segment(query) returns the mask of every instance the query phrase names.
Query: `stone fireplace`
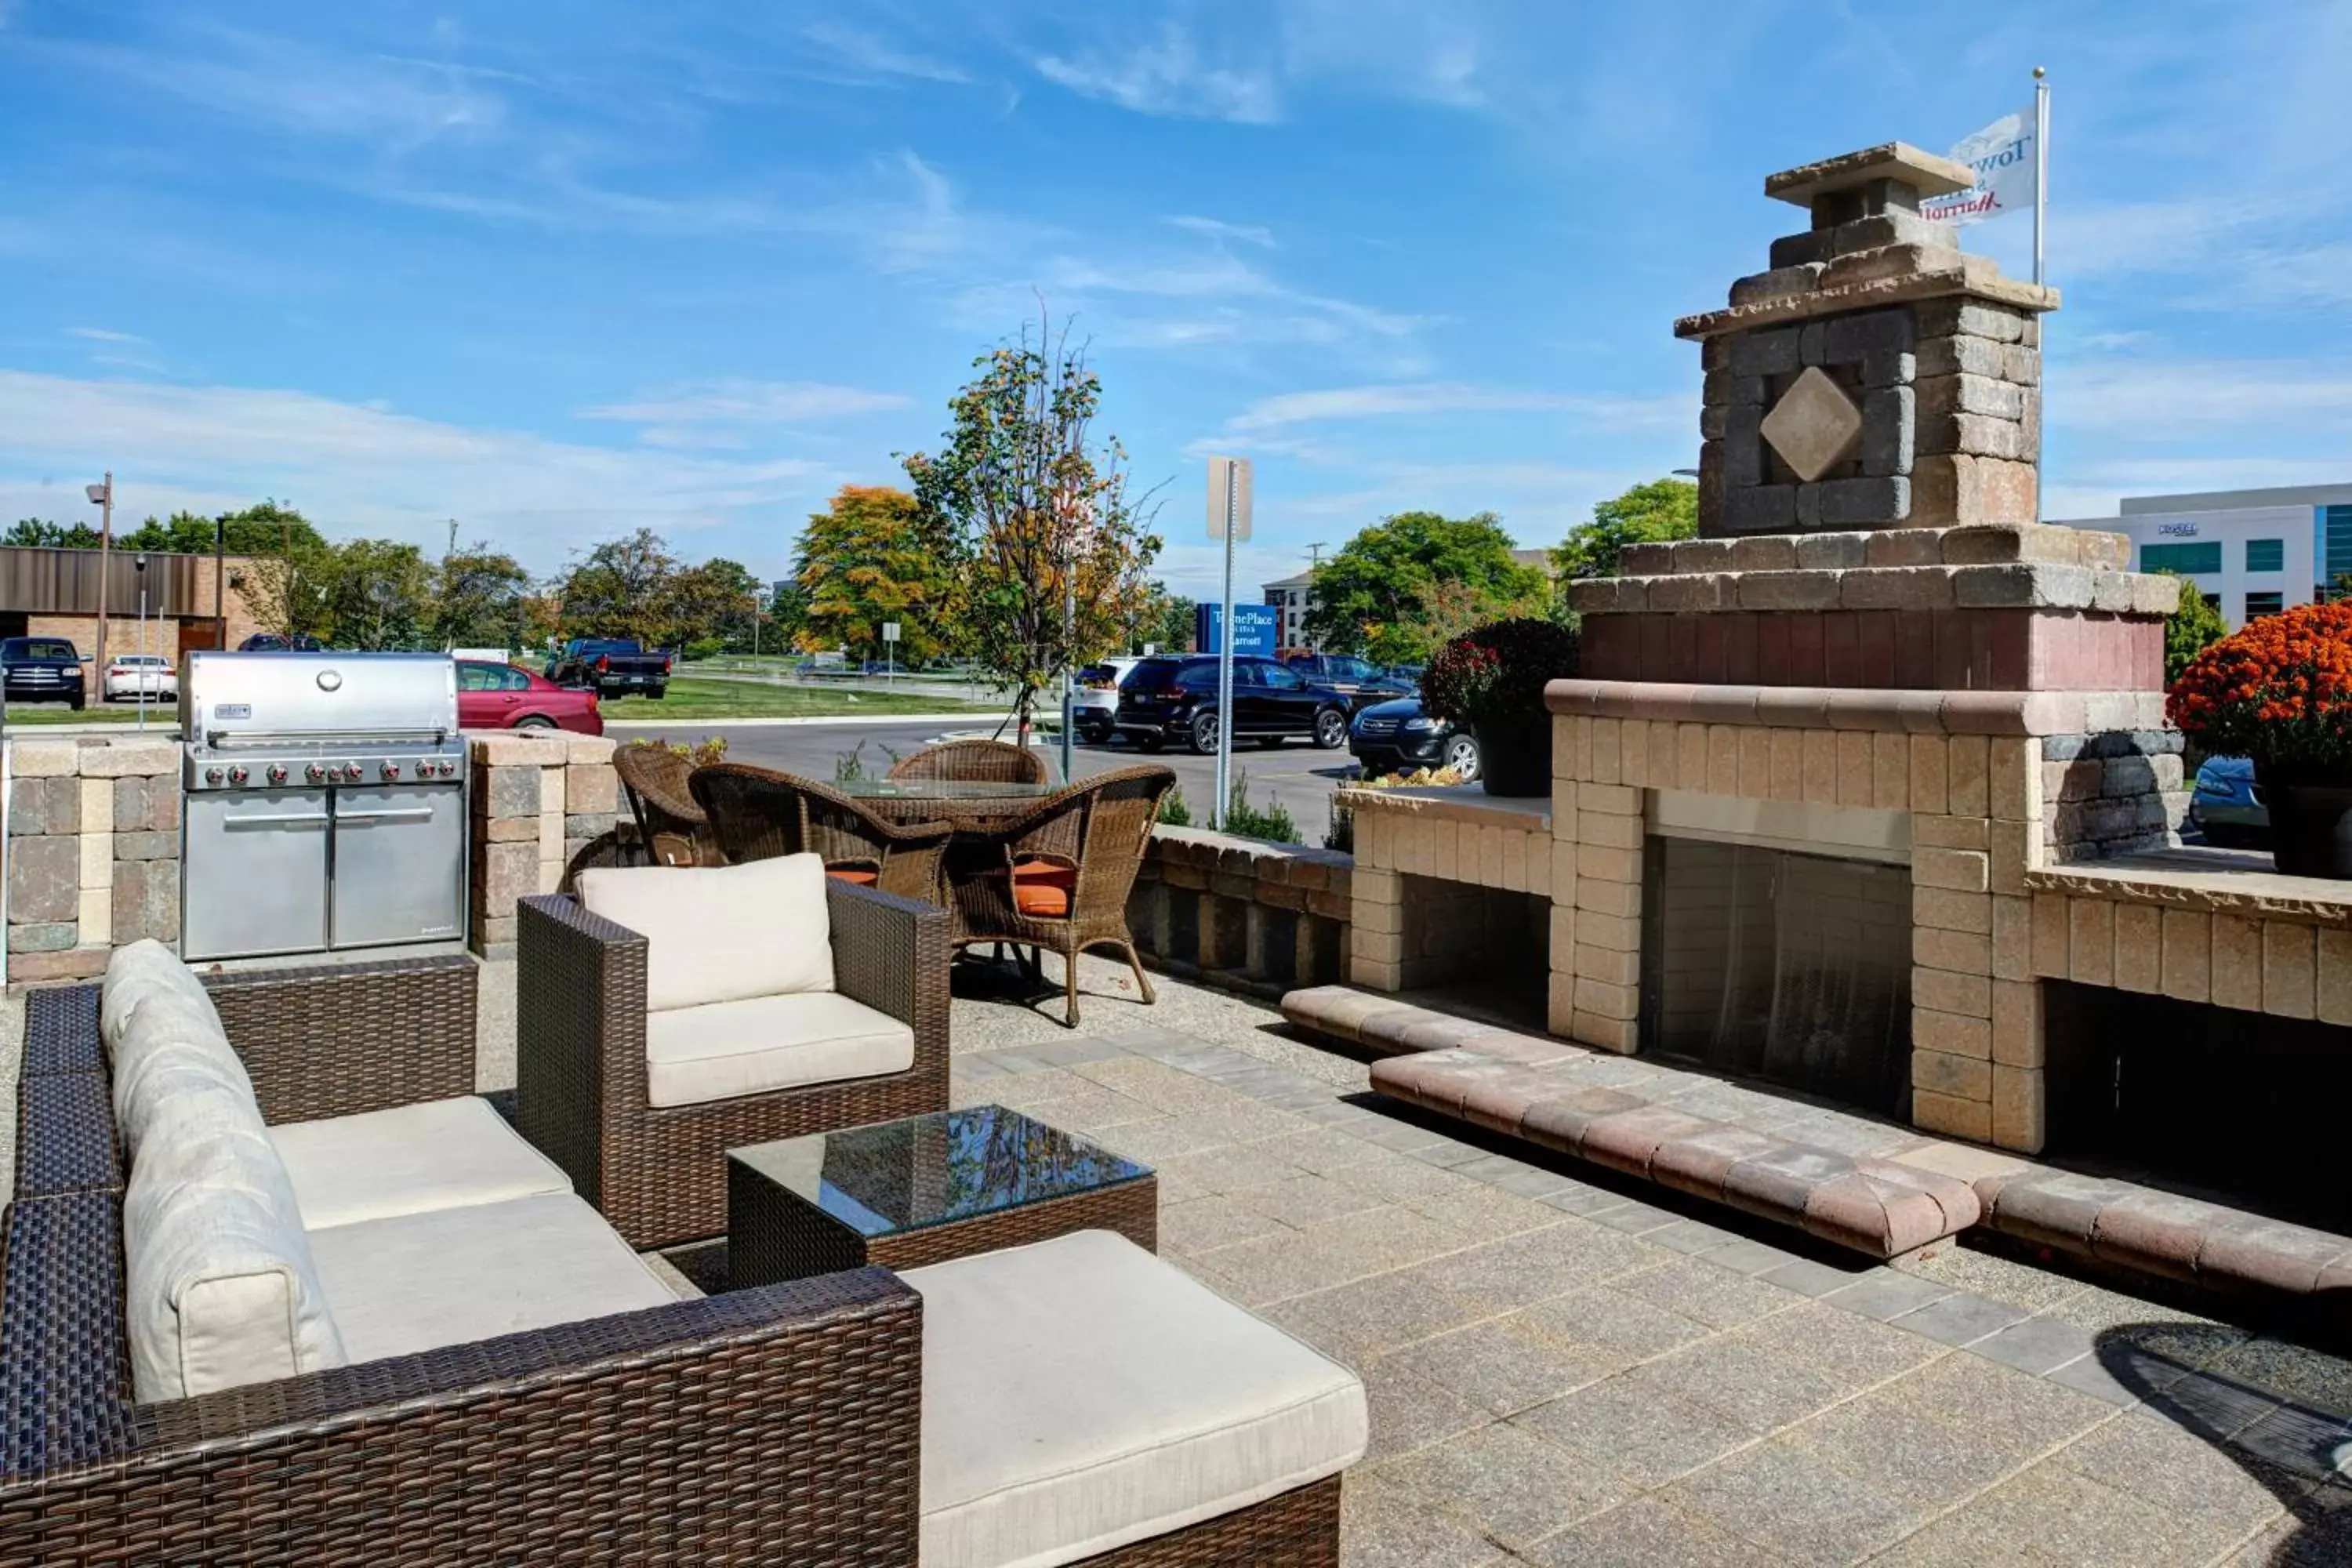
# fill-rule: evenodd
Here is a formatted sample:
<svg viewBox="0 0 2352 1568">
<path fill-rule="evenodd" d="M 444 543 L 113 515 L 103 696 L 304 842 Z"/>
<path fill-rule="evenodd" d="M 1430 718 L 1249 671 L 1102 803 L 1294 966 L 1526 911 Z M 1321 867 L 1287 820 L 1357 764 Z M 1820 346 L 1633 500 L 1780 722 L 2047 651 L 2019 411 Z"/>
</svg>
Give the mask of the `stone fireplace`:
<svg viewBox="0 0 2352 1568">
<path fill-rule="evenodd" d="M 2185 806 L 2179 736 L 2162 723 L 2162 630 L 2178 583 L 2130 573 L 2125 539 L 2038 522 L 2040 315 L 2058 306 L 2055 291 L 2008 279 L 1916 212 L 1919 199 L 1969 184 L 1966 167 L 1894 143 L 1769 176 L 1765 194 L 1806 208 L 1810 227 L 1773 244 L 1769 269 L 1733 283 L 1727 307 L 1675 323 L 1703 354 L 1699 538 L 1625 550 L 1620 577 L 1573 585 L 1585 632 L 1582 672 L 1549 691 L 1556 723 L 1549 1027 L 1588 1045 L 1688 1057 L 1903 1115 L 1923 1129 L 2035 1152 L 2045 1136 L 2044 1048 L 2030 874 L 2168 843 Z"/>
</svg>

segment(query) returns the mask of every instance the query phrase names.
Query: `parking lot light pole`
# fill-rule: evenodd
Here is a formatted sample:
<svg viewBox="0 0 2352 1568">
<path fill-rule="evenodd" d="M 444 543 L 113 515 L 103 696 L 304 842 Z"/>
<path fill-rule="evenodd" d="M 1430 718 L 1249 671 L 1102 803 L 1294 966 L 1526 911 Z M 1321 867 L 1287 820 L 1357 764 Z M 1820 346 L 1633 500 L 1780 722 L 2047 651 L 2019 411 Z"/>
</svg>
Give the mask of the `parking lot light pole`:
<svg viewBox="0 0 2352 1568">
<path fill-rule="evenodd" d="M 101 506 L 101 535 L 100 547 L 97 599 L 97 642 L 94 662 L 101 670 L 107 657 L 105 643 L 108 626 L 108 583 L 112 495 L 112 471 L 107 470 L 102 484 L 86 486 L 86 495 L 89 502 Z"/>
<path fill-rule="evenodd" d="M 148 563 L 146 552 L 141 551 L 134 558 L 139 591 L 139 646 L 141 657 L 135 695 L 137 705 L 136 729 L 143 732 L 147 719 L 149 668 L 144 661 L 148 647 L 147 621 L 147 586 L 145 574 Z M 105 700 L 104 676 L 100 674 L 101 701 Z"/>
</svg>

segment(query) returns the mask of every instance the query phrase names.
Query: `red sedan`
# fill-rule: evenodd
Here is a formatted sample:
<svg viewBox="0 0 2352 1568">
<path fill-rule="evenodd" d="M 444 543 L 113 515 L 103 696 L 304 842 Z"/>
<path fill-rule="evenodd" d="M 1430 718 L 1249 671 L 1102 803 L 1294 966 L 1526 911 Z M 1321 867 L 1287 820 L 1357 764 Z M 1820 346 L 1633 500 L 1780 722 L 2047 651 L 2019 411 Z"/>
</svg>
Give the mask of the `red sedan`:
<svg viewBox="0 0 2352 1568">
<path fill-rule="evenodd" d="M 563 687 L 514 665 L 461 659 L 457 663 L 459 723 L 463 729 L 556 728 L 597 737 L 604 731 L 595 690 Z"/>
</svg>

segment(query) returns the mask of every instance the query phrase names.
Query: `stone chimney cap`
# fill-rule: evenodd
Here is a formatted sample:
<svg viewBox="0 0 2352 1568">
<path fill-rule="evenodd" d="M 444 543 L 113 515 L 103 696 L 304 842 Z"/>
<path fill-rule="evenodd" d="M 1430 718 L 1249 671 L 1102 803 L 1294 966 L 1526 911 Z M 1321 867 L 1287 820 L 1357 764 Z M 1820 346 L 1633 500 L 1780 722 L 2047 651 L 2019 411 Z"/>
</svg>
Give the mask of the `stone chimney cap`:
<svg viewBox="0 0 2352 1568">
<path fill-rule="evenodd" d="M 1921 198 L 1969 190 L 1975 184 L 1975 173 L 1967 165 L 1901 142 L 1889 142 L 1767 175 L 1764 184 L 1766 196 L 1809 207 L 1817 197 L 1865 186 L 1874 181 L 1889 180 L 1911 186 Z"/>
</svg>

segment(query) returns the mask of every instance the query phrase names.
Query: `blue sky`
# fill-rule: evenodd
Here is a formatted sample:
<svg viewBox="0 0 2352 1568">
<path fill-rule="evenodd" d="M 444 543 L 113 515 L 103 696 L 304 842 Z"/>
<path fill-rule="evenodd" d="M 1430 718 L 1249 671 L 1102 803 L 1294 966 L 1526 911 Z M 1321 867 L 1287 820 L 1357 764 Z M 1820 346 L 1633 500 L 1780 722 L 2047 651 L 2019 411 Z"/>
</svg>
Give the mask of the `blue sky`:
<svg viewBox="0 0 2352 1568">
<path fill-rule="evenodd" d="M 2343 178 L 2352 3 L 1857 5 L 1658 0 L 1634 5 L 1286 0 L 1198 5 L 181 4 L 0 0 L 0 517 L 77 515 L 80 486 L 111 465 L 128 514 L 290 498 L 330 529 L 442 542 L 449 516 L 541 568 L 639 523 L 780 575 L 802 519 L 842 482 L 890 482 L 894 452 L 932 443 L 971 356 L 1045 306 L 1087 338 L 1139 479 L 1165 482 L 1166 576 L 1206 588 L 1200 457 L 1223 449 L 1257 459 L 1258 530 L 1243 581 L 1276 575 L 1388 510 L 1493 509 L 1525 544 L 1551 543 L 1599 498 L 1696 459 L 1697 351 L 1670 336 L 1674 316 L 1711 307 L 1801 216 L 1759 195 L 1767 172 L 1893 137 L 1939 149 L 2026 100 L 2034 63 L 2055 82 L 2050 265 L 2067 306 L 2049 325 L 2047 514 L 2098 515 L 2124 493 L 2352 479 L 2352 197 Z M 2022 217 L 1973 228 L 1968 243 L 2025 270 Z"/>
</svg>

